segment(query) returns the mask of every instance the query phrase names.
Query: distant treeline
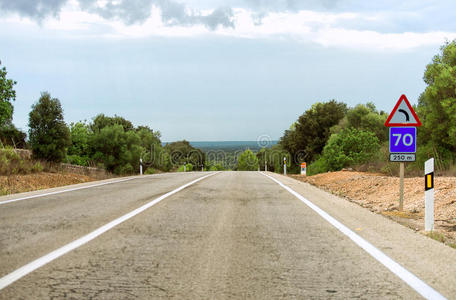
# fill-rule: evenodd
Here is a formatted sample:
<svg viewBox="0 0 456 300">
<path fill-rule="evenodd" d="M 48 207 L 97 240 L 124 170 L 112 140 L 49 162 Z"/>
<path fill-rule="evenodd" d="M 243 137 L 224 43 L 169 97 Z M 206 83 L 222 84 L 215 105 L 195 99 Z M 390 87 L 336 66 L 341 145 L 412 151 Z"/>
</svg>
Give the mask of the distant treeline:
<svg viewBox="0 0 456 300">
<path fill-rule="evenodd" d="M 64 120 L 62 107 L 59 99 L 51 97 L 49 93 L 43 92 L 37 102 L 33 104 L 29 116 L 29 128 L 28 141 L 26 134 L 16 128 L 12 122 L 13 105 L 16 95 L 14 88 L 16 82 L 6 78 L 7 72 L 3 66 L 0 70 L 0 141 L 2 147 L 21 148 L 32 149 L 33 159 L 53 163 L 65 162 L 78 165 L 103 168 L 115 174 L 130 174 L 139 172 L 140 159 L 142 160 L 145 172 L 150 174 L 159 171 L 179 170 L 182 165 L 186 163 L 188 167 L 186 171 L 206 169 L 218 169 L 222 168 L 206 163 L 204 153 L 190 145 L 187 141 L 173 142 L 163 146 L 160 140 L 160 132 L 152 129 L 147 126 L 134 126 L 131 121 L 119 116 L 112 117 L 99 114 L 90 121 L 78 122 L 67 125 Z M 31 170 L 42 170 L 39 163 L 30 167 L 25 168 L 25 161 L 20 159 L 14 152 L 6 151 L 1 154 L 0 168 L 5 174 L 27 173 Z M 6 170 L 13 167 L 15 170 Z"/>
</svg>

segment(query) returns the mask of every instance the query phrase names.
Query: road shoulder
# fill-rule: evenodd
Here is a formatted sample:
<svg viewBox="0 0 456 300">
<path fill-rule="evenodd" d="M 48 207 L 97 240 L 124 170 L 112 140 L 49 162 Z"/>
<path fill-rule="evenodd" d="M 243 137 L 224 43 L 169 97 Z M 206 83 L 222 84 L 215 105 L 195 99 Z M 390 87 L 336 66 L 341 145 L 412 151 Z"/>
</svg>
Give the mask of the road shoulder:
<svg viewBox="0 0 456 300">
<path fill-rule="evenodd" d="M 404 267 L 426 282 L 444 295 L 449 296 L 456 294 L 456 278 L 453 273 L 456 268 L 456 254 L 455 250 L 420 234 L 385 217 L 374 213 L 353 203 L 317 188 L 307 183 L 301 182 L 291 178 L 268 172 L 267 174 L 274 177 L 300 194 L 368 241 Z"/>
</svg>

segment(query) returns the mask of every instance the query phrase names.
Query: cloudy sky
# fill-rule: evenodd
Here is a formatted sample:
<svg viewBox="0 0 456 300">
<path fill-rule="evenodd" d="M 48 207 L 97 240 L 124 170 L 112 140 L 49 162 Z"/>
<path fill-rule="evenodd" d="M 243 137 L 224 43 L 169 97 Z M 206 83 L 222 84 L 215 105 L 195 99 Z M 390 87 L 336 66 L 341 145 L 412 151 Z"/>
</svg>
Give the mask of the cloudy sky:
<svg viewBox="0 0 456 300">
<path fill-rule="evenodd" d="M 404 92 L 414 104 L 425 87 L 422 77 L 425 67 L 445 42 L 456 38 L 455 0 L 398 0 L 373 1 L 351 0 L 42 0 L 0 0 L 0 59 L 12 78 L 17 81 L 14 123 L 26 131 L 31 104 L 37 101 L 42 90 L 61 100 L 67 123 L 93 118 L 98 113 L 123 116 L 138 125 L 147 125 L 162 132 L 162 141 L 186 140 L 254 140 L 263 134 L 277 140 L 296 118 L 317 101 L 338 100 L 353 105 L 373 101 L 379 109 L 390 111 L 399 97 Z"/>
</svg>

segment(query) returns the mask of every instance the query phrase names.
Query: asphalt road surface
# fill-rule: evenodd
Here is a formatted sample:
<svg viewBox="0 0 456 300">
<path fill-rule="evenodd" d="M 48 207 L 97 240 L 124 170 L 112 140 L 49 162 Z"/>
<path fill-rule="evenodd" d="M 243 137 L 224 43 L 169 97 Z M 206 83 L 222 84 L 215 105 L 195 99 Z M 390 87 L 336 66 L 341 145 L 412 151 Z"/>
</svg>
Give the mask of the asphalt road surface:
<svg viewBox="0 0 456 300">
<path fill-rule="evenodd" d="M 199 181 L 173 194 L 75 249 L 47 263 L 0 290 L 0 299 L 214 299 L 325 299 L 329 298 L 394 299 L 422 299 L 417 291 L 309 207 L 271 179 L 258 172 L 220 172 Z M 174 173 L 143 177 L 121 182 L 2 204 L 1 202 L 18 196 L 0 199 L 0 281 L 16 270 L 185 184 L 211 173 Z M 445 297 L 456 299 L 456 251 L 424 236 L 344 200 L 292 179 L 268 173 L 311 201 L 365 239 Z"/>
</svg>

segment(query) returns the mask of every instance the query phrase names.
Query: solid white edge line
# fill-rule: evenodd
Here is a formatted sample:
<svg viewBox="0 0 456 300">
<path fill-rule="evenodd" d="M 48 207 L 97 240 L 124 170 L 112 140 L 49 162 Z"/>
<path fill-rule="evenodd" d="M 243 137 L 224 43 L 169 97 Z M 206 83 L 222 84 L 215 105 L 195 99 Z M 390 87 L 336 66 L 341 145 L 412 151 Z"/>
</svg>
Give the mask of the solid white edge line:
<svg viewBox="0 0 456 300">
<path fill-rule="evenodd" d="M 96 184 L 88 186 L 85 186 L 63 190 L 40 194 L 33 195 L 20 198 L 1 201 L 0 204 L 1 205 L 14 202 L 26 200 L 36 198 L 63 193 L 79 190 L 91 188 L 106 185 L 118 183 L 132 180 L 142 178 L 146 178 L 148 177 L 161 175 L 167 173 L 163 173 L 159 174 L 155 174 L 139 176 L 113 181 Z"/>
<path fill-rule="evenodd" d="M 382 252 L 370 243 L 344 225 L 314 204 L 292 189 L 273 177 L 260 172 L 263 175 L 271 179 L 304 203 L 332 225 L 352 240 L 356 244 L 363 249 L 374 258 L 416 291 L 418 293 L 426 299 L 447 299 L 423 281 Z"/>
<path fill-rule="evenodd" d="M 220 172 L 215 172 L 199 178 L 181 186 L 130 212 L 110 222 L 82 237 L 33 261 L 0 278 L 0 290 L 1 290 L 19 279 L 50 262 L 71 251 L 83 245 L 125 221 L 135 216 L 163 200 L 164 199 L 206 178 L 214 175 Z"/>
</svg>

